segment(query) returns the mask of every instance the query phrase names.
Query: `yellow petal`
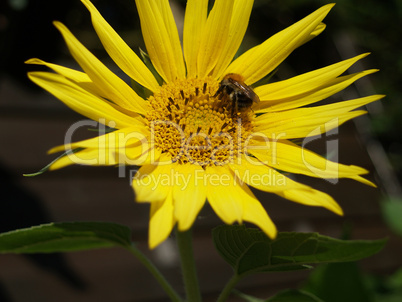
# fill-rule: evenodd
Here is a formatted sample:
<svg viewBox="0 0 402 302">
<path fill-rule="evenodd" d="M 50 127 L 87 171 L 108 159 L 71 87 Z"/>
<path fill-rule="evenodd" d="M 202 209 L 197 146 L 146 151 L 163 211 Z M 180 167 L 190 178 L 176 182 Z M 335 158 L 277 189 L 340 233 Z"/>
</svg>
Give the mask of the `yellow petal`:
<svg viewBox="0 0 402 302">
<path fill-rule="evenodd" d="M 244 156 L 240 158 L 241 162 L 236 162 L 229 164 L 230 168 L 235 174 L 238 178 L 240 182 L 245 183 L 253 187 L 263 191 L 273 193 L 277 193 L 286 190 L 299 188 L 299 184 L 293 181 L 284 175 L 280 173 L 266 165 L 262 163 L 262 160 L 248 156 Z"/>
<path fill-rule="evenodd" d="M 141 143 L 146 140 L 150 135 L 144 124 L 141 124 L 136 127 L 125 128 L 92 138 L 72 143 L 67 143 L 64 145 L 57 146 L 48 151 L 49 154 L 62 151 L 78 148 L 114 149 L 124 148 L 131 145 Z M 70 137 L 66 138 L 69 139 Z"/>
<path fill-rule="evenodd" d="M 294 48 L 297 48 L 304 44 L 308 42 L 319 35 L 320 34 L 325 30 L 326 26 L 325 24 L 321 22 L 310 34 L 310 35 L 305 38 L 305 39 L 300 41 L 299 45 L 298 45 Z"/>
<path fill-rule="evenodd" d="M 260 203 L 245 183 L 240 180 L 228 167 L 221 167 L 211 166 L 206 169 L 205 180 L 208 186 L 207 199 L 211 206 L 217 214 L 225 223 L 230 224 L 236 222 L 241 223 L 244 221 L 250 222 L 256 225 L 264 231 L 269 237 L 274 238 L 277 232 L 275 226 Z"/>
<path fill-rule="evenodd" d="M 209 15 L 203 31 L 197 61 L 198 77 L 202 78 L 208 75 L 216 65 L 220 57 L 223 52 L 228 38 L 234 0 L 216 0 Z"/>
<path fill-rule="evenodd" d="M 240 74 L 246 79 L 246 83 L 250 85 L 261 79 L 276 68 L 293 50 L 302 44 L 307 40 L 311 38 L 311 33 L 317 32 L 317 26 L 321 27 L 321 22 L 329 12 L 334 5 L 335 4 L 329 4 L 320 8 L 305 18 L 273 36 L 261 44 L 251 49 L 242 55 L 230 64 L 225 73 L 236 73 Z"/>
<path fill-rule="evenodd" d="M 143 115 L 147 112 L 148 107 L 145 101 L 140 97 L 121 79 L 112 72 L 103 64 L 77 40 L 67 28 L 61 22 L 54 22 L 54 24 L 61 33 L 71 53 L 75 59 L 92 81 L 102 93 L 102 96 L 116 104 L 122 107 L 133 111 Z"/>
<path fill-rule="evenodd" d="M 141 27 L 145 44 L 149 55 L 155 68 L 165 81 L 169 82 L 173 81 L 177 78 L 185 78 L 185 67 L 179 37 L 172 13 L 167 0 L 147 1 L 149 0 L 136 0 L 137 7 L 141 22 Z"/>
<path fill-rule="evenodd" d="M 257 87 L 253 90 L 258 94 L 260 100 L 267 100 L 272 101 L 291 97 L 297 95 L 301 95 L 314 89 L 319 87 L 341 75 L 343 73 L 355 63 L 369 54 L 365 53 L 355 57 L 309 72 L 291 78 L 286 80 L 280 81 Z"/>
<path fill-rule="evenodd" d="M 159 148 L 155 148 L 151 143 L 144 143 L 140 144 L 132 145 L 127 148 L 123 149 L 119 149 L 119 154 L 115 155 L 121 160 L 119 161 L 127 165 L 136 166 L 155 164 L 159 162 L 162 154 Z"/>
<path fill-rule="evenodd" d="M 236 0 L 234 4 L 233 11 L 230 24 L 229 33 L 228 39 L 227 39 L 216 65 L 213 71 L 212 76 L 214 78 L 218 78 L 224 76 L 223 72 L 227 67 L 232 60 L 238 49 L 242 41 L 248 25 L 251 12 L 254 1 L 252 0 Z"/>
<path fill-rule="evenodd" d="M 243 220 L 254 224 L 259 227 L 262 231 L 266 233 L 266 235 L 273 239 L 277 236 L 277 230 L 274 224 L 261 204 L 254 196 L 248 187 L 244 185 L 242 188 L 246 191 L 247 195 L 247 199 L 243 203 Z"/>
<path fill-rule="evenodd" d="M 165 200 L 172 189 L 174 183 L 173 182 L 172 175 L 174 175 L 177 164 L 161 165 L 153 164 L 149 164 L 141 167 L 138 171 L 133 179 L 132 183 L 136 196 L 136 202 L 160 202 Z"/>
<path fill-rule="evenodd" d="M 187 69 L 187 78 L 195 78 L 197 74 L 197 59 L 200 47 L 201 39 L 201 33 L 203 32 L 207 18 L 208 4 L 208 0 L 187 0 L 184 22 L 183 33 L 183 48 Z"/>
<path fill-rule="evenodd" d="M 235 183 L 235 179 L 229 168 L 225 166 L 210 166 L 206 168 L 205 175 L 205 181 L 208 187 L 207 190 L 207 198 L 209 203 L 217 215 L 227 224 L 231 224 L 235 222 L 242 223 L 243 211 L 244 211 L 243 200 L 247 200 L 249 198 L 244 190 Z"/>
<path fill-rule="evenodd" d="M 261 101 L 258 106 L 255 110 L 256 113 L 277 111 L 288 110 L 308 105 L 322 100 L 327 98 L 344 89 L 359 79 L 365 76 L 373 73 L 379 71 L 374 69 L 357 73 L 336 78 L 331 80 L 327 82 L 321 86 L 313 88 L 309 91 L 304 93 L 300 93 L 294 92 L 294 95 L 286 96 L 285 98 L 276 100 Z"/>
<path fill-rule="evenodd" d="M 174 178 L 175 180 L 175 184 L 173 188 L 174 211 L 176 219 L 178 222 L 178 228 L 181 232 L 187 230 L 191 227 L 200 211 L 205 203 L 206 199 L 206 187 L 203 181 L 204 169 L 198 165 L 188 164 L 183 165 L 178 165 Z"/>
<path fill-rule="evenodd" d="M 50 166 L 49 170 L 56 170 L 74 164 L 94 166 L 107 166 L 119 164 L 115 160 L 114 156 L 110 155 L 109 152 L 105 152 L 105 150 L 93 149 L 86 149 L 81 151 L 73 153 L 68 154 L 60 158 L 56 161 Z"/>
<path fill-rule="evenodd" d="M 316 206 L 323 207 L 339 215 L 343 215 L 343 212 L 341 208 L 338 204 L 330 195 L 303 185 L 300 189 L 286 190 L 278 194 L 278 195 L 295 202 L 305 205 L 312 206 Z"/>
<path fill-rule="evenodd" d="M 92 82 L 88 75 L 86 73 L 69 68 L 59 65 L 47 62 L 44 61 L 37 58 L 33 58 L 28 60 L 24 63 L 28 64 L 32 64 L 43 65 L 49 68 L 50 68 L 59 74 L 73 81 L 78 83 L 85 82 Z"/>
<path fill-rule="evenodd" d="M 91 119 L 116 128 L 122 128 L 131 127 L 138 124 L 138 119 L 124 114 L 118 111 L 106 101 L 92 94 L 60 75 L 46 72 L 31 72 L 27 74 L 31 80 L 55 96 L 68 106 L 77 112 Z"/>
<path fill-rule="evenodd" d="M 141 60 L 123 40 L 106 21 L 92 3 L 88 0 L 81 0 L 81 1 L 91 13 L 92 21 L 94 27 L 105 49 L 113 60 L 127 75 L 140 84 L 152 91 L 156 91 L 159 87 L 159 85 L 152 73 Z"/>
<path fill-rule="evenodd" d="M 86 73 L 59 65 L 50 63 L 36 58 L 31 58 L 24 63 L 28 64 L 32 64 L 43 65 L 53 70 L 57 73 L 63 76 L 77 84 L 79 86 L 86 90 L 90 93 L 99 96 L 103 94 L 92 81 Z"/>
<path fill-rule="evenodd" d="M 380 99 L 384 97 L 383 95 L 375 95 L 356 99 L 332 104 L 307 108 L 300 108 L 287 111 L 269 113 L 258 116 L 255 120 L 255 132 L 261 132 L 268 138 L 272 138 L 276 140 L 281 139 L 286 139 L 308 137 L 322 134 L 335 128 L 347 121 L 353 118 L 366 113 L 360 110 L 348 112 L 359 107 Z"/>
<path fill-rule="evenodd" d="M 164 201 L 156 202 L 151 204 L 150 214 L 149 233 L 149 248 L 152 249 L 154 248 L 164 241 L 170 234 L 175 224 L 174 215 L 173 216 L 174 210 L 172 198 L 172 194 L 170 191 L 166 198 Z"/>
<path fill-rule="evenodd" d="M 351 178 L 369 185 L 373 186 L 372 183 L 359 176 L 360 175 L 369 173 L 368 171 L 360 167 L 344 165 L 331 161 L 312 152 L 303 147 L 298 146 L 288 141 L 275 141 L 270 144 L 269 148 L 262 149 L 260 148 L 249 150 L 249 152 L 267 165 L 281 171 L 283 171 L 311 176 L 326 179 Z"/>
<path fill-rule="evenodd" d="M 257 159 L 242 157 L 242 161 L 239 163 L 232 163 L 230 166 L 233 171 L 238 175 L 239 182 L 246 183 L 249 185 L 265 192 L 274 193 L 289 200 L 306 205 L 313 206 L 320 206 L 328 209 L 342 216 L 342 210 L 338 204 L 328 195 L 303 184 L 297 182 L 283 175 L 271 168 L 263 164 Z"/>
</svg>

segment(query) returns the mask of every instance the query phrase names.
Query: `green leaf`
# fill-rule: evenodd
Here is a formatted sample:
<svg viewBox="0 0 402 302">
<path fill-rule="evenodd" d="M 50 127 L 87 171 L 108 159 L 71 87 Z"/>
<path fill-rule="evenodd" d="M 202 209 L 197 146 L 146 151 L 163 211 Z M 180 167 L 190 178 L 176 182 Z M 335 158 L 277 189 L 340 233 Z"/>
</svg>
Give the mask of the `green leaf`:
<svg viewBox="0 0 402 302">
<path fill-rule="evenodd" d="M 264 299 L 260 299 L 249 295 L 247 295 L 237 290 L 233 290 L 233 293 L 237 296 L 243 299 L 248 302 L 265 302 L 265 300 Z"/>
<path fill-rule="evenodd" d="M 371 256 L 382 249 L 386 241 L 385 239 L 369 241 L 365 240 L 340 240 L 320 235 L 316 233 L 303 233 L 287 232 L 279 233 L 275 240 L 271 240 L 261 231 L 257 229 L 251 229 L 244 226 L 230 226 L 227 225 L 218 227 L 213 230 L 213 237 L 214 243 L 218 251 L 221 255 L 233 268 L 238 275 L 254 272 L 271 271 L 280 271 L 292 269 L 306 269 L 308 264 L 317 264 L 321 263 L 354 261 Z"/>
<path fill-rule="evenodd" d="M 45 172 L 49 169 L 51 165 L 61 158 L 70 154 L 72 154 L 80 151 L 84 149 L 85 148 L 74 148 L 76 149 L 71 149 L 66 151 L 51 162 L 40 170 L 38 172 L 30 173 L 23 174 L 23 176 L 30 177 L 37 176 L 44 173 Z"/>
<path fill-rule="evenodd" d="M 332 263 L 318 267 L 312 272 L 304 289 L 314 294 L 327 302 L 336 302 L 340 301 L 345 302 L 368 301 L 372 301 L 371 296 L 372 296 L 367 286 L 363 276 L 356 262 L 346 262 L 344 263 Z"/>
<path fill-rule="evenodd" d="M 296 302 L 294 301 L 301 302 L 322 302 L 324 301 L 311 293 L 307 292 L 307 291 L 291 289 L 287 289 L 280 292 L 268 299 L 261 299 L 242 293 L 238 291 L 233 291 L 237 296 L 243 299 L 248 302 Z"/>
<path fill-rule="evenodd" d="M 132 78 L 131 80 L 131 86 L 136 93 L 142 98 L 145 100 L 147 100 L 152 94 L 153 96 L 153 92 L 140 84 L 134 80 Z"/>
<path fill-rule="evenodd" d="M 163 79 L 162 78 L 157 71 L 152 63 L 152 62 L 148 54 L 140 48 L 140 54 L 143 60 L 143 61 L 147 67 L 152 73 L 159 84 L 160 85 L 164 84 L 163 83 Z"/>
<path fill-rule="evenodd" d="M 301 302 L 322 302 L 324 301 L 311 293 L 305 291 L 299 290 L 284 290 L 272 297 L 265 301 L 268 302 L 296 302 L 294 301 Z"/>
<path fill-rule="evenodd" d="M 384 218 L 391 230 L 396 234 L 402 236 L 402 200 L 398 199 L 390 199 L 381 203 L 381 206 Z"/>
<path fill-rule="evenodd" d="M 131 243 L 130 236 L 130 230 L 128 227 L 112 223 L 100 222 L 69 222 L 67 223 L 53 223 L 36 226 L 29 228 L 16 230 L 0 234 L 0 253 L 42 253 L 69 252 L 118 246 L 129 247 Z"/>
</svg>

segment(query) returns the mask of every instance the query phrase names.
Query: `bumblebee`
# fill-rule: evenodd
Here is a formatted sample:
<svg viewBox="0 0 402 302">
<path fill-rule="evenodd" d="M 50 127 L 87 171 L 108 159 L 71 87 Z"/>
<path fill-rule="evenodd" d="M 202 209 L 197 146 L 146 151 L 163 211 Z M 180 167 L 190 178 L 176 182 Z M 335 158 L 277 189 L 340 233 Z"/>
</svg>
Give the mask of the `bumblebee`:
<svg viewBox="0 0 402 302">
<path fill-rule="evenodd" d="M 218 89 L 214 97 L 221 95 L 223 101 L 227 102 L 231 102 L 231 109 L 232 117 L 236 116 L 238 112 L 243 112 L 250 108 L 255 103 L 259 103 L 260 101 L 258 95 L 248 86 L 244 82 L 244 77 L 238 74 L 230 73 L 225 76 L 220 83 L 219 89 Z"/>
</svg>

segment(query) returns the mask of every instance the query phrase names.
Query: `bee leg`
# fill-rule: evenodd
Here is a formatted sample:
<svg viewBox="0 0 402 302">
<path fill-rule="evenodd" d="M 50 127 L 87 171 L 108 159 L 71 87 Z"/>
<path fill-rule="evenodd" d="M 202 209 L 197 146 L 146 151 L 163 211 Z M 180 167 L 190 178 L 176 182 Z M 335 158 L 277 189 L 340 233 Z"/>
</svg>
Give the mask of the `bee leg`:
<svg viewBox="0 0 402 302">
<path fill-rule="evenodd" d="M 236 94 L 232 92 L 231 97 L 232 100 L 231 113 L 232 118 L 236 117 L 235 116 L 235 111 L 237 114 L 238 110 L 238 103 L 237 96 Z"/>
<path fill-rule="evenodd" d="M 221 85 L 213 97 L 217 97 L 218 95 L 222 94 L 225 87 Z"/>
</svg>

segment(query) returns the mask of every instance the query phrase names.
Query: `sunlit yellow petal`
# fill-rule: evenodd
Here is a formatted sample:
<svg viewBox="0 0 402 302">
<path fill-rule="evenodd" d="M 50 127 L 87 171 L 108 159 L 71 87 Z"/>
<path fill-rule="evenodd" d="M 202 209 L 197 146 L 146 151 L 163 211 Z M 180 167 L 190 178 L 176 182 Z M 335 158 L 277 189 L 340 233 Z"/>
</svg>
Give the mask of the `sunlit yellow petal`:
<svg viewBox="0 0 402 302">
<path fill-rule="evenodd" d="M 72 109 L 85 116 L 96 121 L 109 125 L 113 124 L 115 128 L 123 128 L 132 126 L 138 124 L 138 119 L 124 114 L 118 111 L 105 101 L 96 96 L 91 94 L 87 91 L 60 75 L 46 72 L 31 72 L 28 75 L 31 80 L 55 96 Z"/>
<path fill-rule="evenodd" d="M 133 183 L 132 183 L 136 196 L 137 202 L 157 202 L 165 200 L 167 197 L 169 192 L 171 192 L 173 185 L 173 180 L 171 179 L 171 175 L 174 175 L 175 171 L 176 164 L 161 165 L 153 164 L 148 164 L 150 165 L 145 165 L 140 168 L 133 179 Z"/>
<path fill-rule="evenodd" d="M 103 94 L 92 81 L 86 73 L 76 70 L 59 65 L 50 63 L 36 58 L 31 58 L 24 63 L 28 64 L 32 64 L 43 65 L 53 70 L 57 73 L 63 76 L 72 81 L 78 85 L 92 94 L 99 96 Z"/>
<path fill-rule="evenodd" d="M 251 223 L 257 226 L 268 236 L 273 239 L 277 236 L 277 230 L 274 224 L 261 204 L 246 185 L 243 185 L 242 188 L 247 194 L 247 198 L 244 202 L 244 207 L 243 220 Z"/>
<path fill-rule="evenodd" d="M 86 7 L 90 11 L 93 25 L 105 49 L 117 65 L 129 76 L 134 80 L 145 87 L 153 91 L 157 90 L 159 87 L 158 83 L 150 71 L 142 61 L 122 39 L 106 21 L 101 15 L 92 3 L 88 0 L 81 0 Z"/>
<path fill-rule="evenodd" d="M 368 171 L 357 166 L 351 165 L 344 165 L 331 161 L 312 152 L 303 147 L 294 144 L 288 141 L 275 141 L 270 144 L 269 148 L 263 149 L 259 148 L 250 150 L 248 151 L 255 156 L 261 161 L 278 170 L 326 179 L 351 178 L 369 185 L 373 185 L 372 183 L 359 176 L 360 175 L 369 173 Z"/>
<path fill-rule="evenodd" d="M 235 163 L 231 164 L 231 168 L 238 176 L 241 181 L 249 185 L 265 192 L 274 193 L 285 198 L 305 205 L 314 206 L 321 206 L 330 210 L 342 216 L 342 210 L 338 204 L 328 195 L 303 184 L 297 182 L 283 175 L 271 168 L 263 164 L 256 159 L 248 159 L 243 157 L 241 163 Z"/>
<path fill-rule="evenodd" d="M 201 33 L 203 32 L 207 18 L 208 4 L 208 0 L 189 0 L 187 2 L 184 21 L 183 36 L 183 48 L 187 69 L 187 77 L 192 78 L 196 77 L 197 73 L 197 59 L 200 47 L 201 37 Z"/>
<path fill-rule="evenodd" d="M 32 64 L 43 65 L 49 68 L 50 68 L 59 74 L 73 81 L 78 83 L 83 82 L 92 82 L 88 75 L 86 73 L 66 67 L 59 65 L 47 62 L 44 61 L 36 58 L 33 58 L 28 60 L 24 63 L 28 64 Z"/>
<path fill-rule="evenodd" d="M 229 31 L 229 35 L 215 67 L 212 73 L 212 77 L 216 78 L 224 76 L 223 72 L 227 67 L 233 58 L 237 51 L 243 39 L 245 33 L 248 26 L 250 16 L 254 0 L 236 0 L 234 4 L 232 16 Z"/>
<path fill-rule="evenodd" d="M 239 187 L 235 182 L 233 175 L 227 166 L 218 167 L 214 166 L 210 166 L 206 168 L 205 176 L 205 180 L 208 187 L 207 190 L 207 198 L 209 203 L 216 213 L 225 223 L 230 224 L 235 222 L 242 223 L 244 208 L 243 204 L 249 197 L 246 192 Z"/>
<path fill-rule="evenodd" d="M 82 148 L 115 149 L 124 148 L 131 145 L 141 143 L 149 137 L 148 131 L 144 124 L 139 124 L 137 127 L 125 128 L 92 138 L 72 143 L 68 143 L 64 145 L 57 146 L 48 151 L 49 154 L 66 150 L 78 148 Z"/>
<path fill-rule="evenodd" d="M 52 69 L 59 74 L 65 77 L 69 80 L 73 82 L 91 94 L 98 96 L 102 98 L 102 91 L 98 89 L 98 86 L 93 83 L 86 73 L 81 72 L 73 69 L 68 68 L 55 64 L 50 63 L 34 58 L 24 62 L 30 64 L 34 64 L 43 65 L 48 67 Z M 109 106 L 110 105 L 117 110 L 129 116 L 140 116 L 136 112 L 123 108 L 113 103 L 109 102 Z"/>
<path fill-rule="evenodd" d="M 208 16 L 208 18 L 203 31 L 201 39 L 197 62 L 197 75 L 200 77 L 204 77 L 208 75 L 216 65 L 225 47 L 228 38 L 233 8 L 234 0 L 217 0 Z"/>
<path fill-rule="evenodd" d="M 321 22 L 329 12 L 334 5 L 335 4 L 329 4 L 322 7 L 300 21 L 287 28 L 271 37 L 263 43 L 253 48 L 246 52 L 229 65 L 225 73 L 237 73 L 242 75 L 246 79 L 246 83 L 250 85 L 262 78 L 272 71 L 296 48 L 309 39 L 312 32 L 316 32 L 317 26 L 320 26 Z"/>
<path fill-rule="evenodd" d="M 177 72 L 178 73 L 177 78 L 184 78 L 186 74 L 186 71 L 181 44 L 178 31 L 172 11 L 172 10 L 169 4 L 169 0 L 156 0 L 156 4 L 157 4 L 161 13 L 166 28 L 169 36 L 172 49 L 176 64 Z"/>
<path fill-rule="evenodd" d="M 173 188 L 174 211 L 176 219 L 178 222 L 178 228 L 180 231 L 184 231 L 190 228 L 194 222 L 196 218 L 206 201 L 207 187 L 204 183 L 203 179 L 204 175 L 204 169 L 197 165 L 187 164 L 177 166 L 176 174 L 174 175 L 175 185 Z"/>
<path fill-rule="evenodd" d="M 136 0 L 137 7 L 141 22 L 141 27 L 146 47 L 149 55 L 156 69 L 165 81 L 170 82 L 178 78 L 185 78 L 185 67 L 178 34 L 170 8 L 167 0 L 150 1 L 146 0 Z"/>
<path fill-rule="evenodd" d="M 103 150 L 98 149 L 94 149 L 87 149 L 77 152 L 68 154 L 62 157 L 53 163 L 52 164 L 49 169 L 52 170 L 56 170 L 73 164 L 95 166 L 105 166 L 116 165 L 117 163 L 113 155 L 103 149 Z"/>
<path fill-rule="evenodd" d="M 334 64 L 332 65 L 296 76 L 289 79 L 272 83 L 257 87 L 253 90 L 258 94 L 260 100 L 270 100 L 270 101 L 288 98 L 297 95 L 302 95 L 307 92 L 319 87 L 341 75 L 343 73 L 355 63 L 369 54 L 367 53 Z"/>
<path fill-rule="evenodd" d="M 260 203 L 245 183 L 239 179 L 228 167 L 208 167 L 205 174 L 205 180 L 208 186 L 207 199 L 211 206 L 217 214 L 225 223 L 230 224 L 236 222 L 241 223 L 244 221 L 250 222 L 261 228 L 269 237 L 274 238 L 277 232 L 275 226 Z"/>
<path fill-rule="evenodd" d="M 171 190 L 164 201 L 156 202 L 151 204 L 150 214 L 149 233 L 149 246 L 151 250 L 156 247 L 168 237 L 172 230 L 175 224 L 174 214 L 174 210 Z"/>
<path fill-rule="evenodd" d="M 290 179 L 284 175 L 264 164 L 258 158 L 254 158 L 249 156 L 244 156 L 240 158 L 240 160 L 230 164 L 230 167 L 235 174 L 238 178 L 240 182 L 245 183 L 253 187 L 263 191 L 273 193 L 277 193 L 286 190 L 299 188 L 299 184 Z"/>
<path fill-rule="evenodd" d="M 300 189 L 286 190 L 278 194 L 278 195 L 290 200 L 304 205 L 311 206 L 316 206 L 323 207 L 339 215 L 343 215 L 343 211 L 337 202 L 329 195 L 325 193 L 300 184 Z"/>
<path fill-rule="evenodd" d="M 255 120 L 256 132 L 261 132 L 269 138 L 280 139 L 287 139 L 313 136 L 322 134 L 331 130 L 351 119 L 365 113 L 365 111 L 357 111 L 347 112 L 385 97 L 382 95 L 374 95 L 348 101 L 340 102 L 332 104 L 308 108 L 300 108 L 287 111 L 269 113 L 258 116 Z"/>
<path fill-rule="evenodd" d="M 102 91 L 102 96 L 122 107 L 136 112 L 140 114 L 145 114 L 147 111 L 147 105 L 144 100 L 137 95 L 126 83 L 112 72 L 81 44 L 63 24 L 59 22 L 53 22 L 62 35 L 70 51 L 74 58 L 87 74 L 100 91 Z"/>
<path fill-rule="evenodd" d="M 261 101 L 258 106 L 255 110 L 256 113 L 289 110 L 295 108 L 302 107 L 314 103 L 318 102 L 344 89 L 356 81 L 365 76 L 373 73 L 379 71 L 374 69 L 357 73 L 336 78 L 329 81 L 319 87 L 314 88 L 307 92 L 298 95 L 295 90 L 295 95 L 287 97 L 282 99 L 276 100 Z"/>
<path fill-rule="evenodd" d="M 319 35 L 320 34 L 325 30 L 326 26 L 325 24 L 321 22 L 305 39 L 300 41 L 300 43 L 294 48 L 297 48 L 304 44 L 308 42 Z"/>
</svg>

